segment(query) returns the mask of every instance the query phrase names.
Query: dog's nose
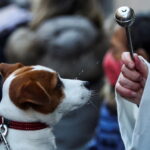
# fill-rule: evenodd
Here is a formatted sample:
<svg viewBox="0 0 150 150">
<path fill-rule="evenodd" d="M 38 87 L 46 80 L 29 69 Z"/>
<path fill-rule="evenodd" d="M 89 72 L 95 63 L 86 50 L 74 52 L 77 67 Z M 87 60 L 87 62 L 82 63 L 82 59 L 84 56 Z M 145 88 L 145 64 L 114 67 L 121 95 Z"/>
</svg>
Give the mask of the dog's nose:
<svg viewBox="0 0 150 150">
<path fill-rule="evenodd" d="M 91 82 L 87 81 L 86 82 L 85 80 L 84 85 L 87 89 L 91 89 Z"/>
</svg>

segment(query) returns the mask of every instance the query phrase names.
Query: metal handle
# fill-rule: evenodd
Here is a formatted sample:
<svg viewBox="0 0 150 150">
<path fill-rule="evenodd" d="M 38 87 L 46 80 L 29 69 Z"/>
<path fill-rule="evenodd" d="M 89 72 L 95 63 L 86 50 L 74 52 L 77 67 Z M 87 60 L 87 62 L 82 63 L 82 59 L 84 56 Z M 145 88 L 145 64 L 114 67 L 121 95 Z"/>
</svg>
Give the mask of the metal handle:
<svg viewBox="0 0 150 150">
<path fill-rule="evenodd" d="M 134 54 L 132 41 L 131 35 L 130 28 L 128 27 L 125 28 L 126 31 L 128 44 L 130 55 L 132 60 L 134 60 L 134 59 L 133 52 Z"/>
</svg>

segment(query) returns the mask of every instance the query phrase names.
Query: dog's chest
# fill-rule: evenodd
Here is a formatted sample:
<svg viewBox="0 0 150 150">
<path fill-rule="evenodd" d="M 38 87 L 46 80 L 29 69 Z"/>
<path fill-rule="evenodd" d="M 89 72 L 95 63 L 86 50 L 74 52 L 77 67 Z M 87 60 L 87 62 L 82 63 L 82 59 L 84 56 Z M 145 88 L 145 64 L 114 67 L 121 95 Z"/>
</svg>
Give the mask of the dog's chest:
<svg viewBox="0 0 150 150">
<path fill-rule="evenodd" d="M 10 146 L 11 150 L 55 150 L 56 148 L 54 135 L 52 134 L 51 129 L 47 128 L 45 129 L 44 129 L 36 131 L 19 131 L 11 129 L 9 129 L 9 133 L 6 138 Z M 3 143 L 0 143 L 0 150 L 6 150 L 6 149 Z"/>
</svg>

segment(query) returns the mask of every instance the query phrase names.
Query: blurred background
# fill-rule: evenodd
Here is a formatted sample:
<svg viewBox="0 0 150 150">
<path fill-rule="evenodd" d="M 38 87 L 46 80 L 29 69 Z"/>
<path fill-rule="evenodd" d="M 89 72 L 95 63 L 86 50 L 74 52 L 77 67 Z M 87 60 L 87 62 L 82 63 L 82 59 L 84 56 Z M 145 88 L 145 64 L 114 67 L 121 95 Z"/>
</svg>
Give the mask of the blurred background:
<svg viewBox="0 0 150 150">
<path fill-rule="evenodd" d="M 136 20 L 132 27 L 132 34 L 134 49 L 134 51 L 149 61 L 150 57 L 149 51 L 150 51 L 150 0 L 66 0 L 0 0 L 0 62 L 14 63 L 19 62 L 28 65 L 40 64 L 51 68 L 60 73 L 61 77 L 65 78 L 85 80 L 90 81 L 93 93 L 93 94 L 88 104 L 83 107 L 68 114 L 54 127 L 54 133 L 56 136 L 57 150 L 125 150 L 119 130 L 114 92 L 115 84 L 119 75 L 122 64 L 121 61 L 121 53 L 128 50 L 128 45 L 124 29 L 120 27 L 115 23 L 114 18 L 115 10 L 121 6 L 130 6 L 135 10 L 136 16 Z"/>
<path fill-rule="evenodd" d="M 133 8 L 134 8 L 135 12 L 142 12 L 140 11 L 144 12 L 142 11 L 146 12 L 149 11 L 150 7 L 149 6 L 149 1 L 147 0 L 139 1 L 141 0 L 114 0 L 115 5 L 115 9 L 116 8 L 123 5 L 129 6 Z"/>
</svg>

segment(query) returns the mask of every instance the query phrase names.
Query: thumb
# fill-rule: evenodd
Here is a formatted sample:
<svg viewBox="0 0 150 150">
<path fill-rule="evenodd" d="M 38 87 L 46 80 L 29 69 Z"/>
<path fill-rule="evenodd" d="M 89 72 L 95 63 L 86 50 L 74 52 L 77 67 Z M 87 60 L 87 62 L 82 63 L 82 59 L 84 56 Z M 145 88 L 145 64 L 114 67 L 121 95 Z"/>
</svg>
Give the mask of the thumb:
<svg viewBox="0 0 150 150">
<path fill-rule="evenodd" d="M 137 55 L 138 54 L 134 54 L 134 58 L 135 66 L 136 70 L 140 72 L 139 73 L 143 76 L 143 78 L 147 79 L 148 72 L 148 68 L 142 57 Z"/>
</svg>

